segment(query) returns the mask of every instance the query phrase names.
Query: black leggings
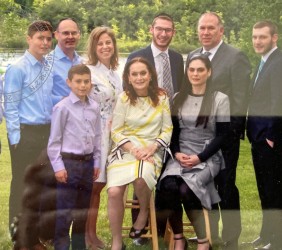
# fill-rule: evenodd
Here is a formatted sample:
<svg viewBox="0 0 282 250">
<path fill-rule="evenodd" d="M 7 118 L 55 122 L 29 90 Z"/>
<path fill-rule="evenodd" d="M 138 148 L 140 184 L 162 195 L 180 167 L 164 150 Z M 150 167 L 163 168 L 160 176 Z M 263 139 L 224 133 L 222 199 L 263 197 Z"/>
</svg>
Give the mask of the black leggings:
<svg viewBox="0 0 282 250">
<path fill-rule="evenodd" d="M 161 199 L 163 199 L 163 204 L 165 204 L 167 210 L 169 210 L 169 220 L 174 234 L 178 234 L 183 233 L 183 223 L 182 219 L 183 211 L 182 204 L 187 215 L 193 226 L 198 239 L 205 239 L 206 237 L 205 219 L 204 218 L 203 208 L 200 201 L 194 193 L 184 181 L 180 176 L 167 176 L 160 182 L 160 191 Z"/>
</svg>

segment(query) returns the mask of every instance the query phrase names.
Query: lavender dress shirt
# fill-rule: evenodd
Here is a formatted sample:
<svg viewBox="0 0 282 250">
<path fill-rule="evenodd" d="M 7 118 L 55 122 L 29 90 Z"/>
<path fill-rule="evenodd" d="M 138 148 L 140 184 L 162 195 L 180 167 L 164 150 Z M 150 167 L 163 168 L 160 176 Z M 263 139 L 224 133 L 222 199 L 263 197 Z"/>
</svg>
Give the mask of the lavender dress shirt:
<svg viewBox="0 0 282 250">
<path fill-rule="evenodd" d="M 48 155 L 55 173 L 65 168 L 64 163 L 62 159 L 61 152 L 82 155 L 93 153 L 94 162 L 93 167 L 100 168 L 101 150 L 101 131 L 100 112 L 99 105 L 92 99 L 88 98 L 86 102 L 82 102 L 72 91 L 69 96 L 65 98 L 56 105 L 54 106 L 52 115 L 50 136 L 48 144 Z"/>
</svg>

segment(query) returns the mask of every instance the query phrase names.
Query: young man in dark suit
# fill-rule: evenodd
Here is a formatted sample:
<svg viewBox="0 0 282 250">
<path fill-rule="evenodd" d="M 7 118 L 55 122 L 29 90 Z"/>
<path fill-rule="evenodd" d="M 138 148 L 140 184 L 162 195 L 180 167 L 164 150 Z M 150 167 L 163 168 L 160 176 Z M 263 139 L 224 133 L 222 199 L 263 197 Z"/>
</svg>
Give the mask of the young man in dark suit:
<svg viewBox="0 0 282 250">
<path fill-rule="evenodd" d="M 222 238 L 225 249 L 230 249 L 234 250 L 238 249 L 238 241 L 241 231 L 240 205 L 239 196 L 239 192 L 235 184 L 236 178 L 236 169 L 239 156 L 240 139 L 244 139 L 244 133 L 246 117 L 248 89 L 249 85 L 251 68 L 248 58 L 239 50 L 225 43 L 222 39 L 224 32 L 223 22 L 217 14 L 212 12 L 207 12 L 200 16 L 198 23 L 198 36 L 202 47 L 188 54 L 187 61 L 194 53 L 204 53 L 208 55 L 212 65 L 212 87 L 216 90 L 224 93 L 229 96 L 231 112 L 231 131 L 230 138 L 222 150 L 225 161 L 225 169 L 220 171 L 219 175 L 214 179 L 221 199 L 220 206 L 223 227 L 222 232 Z M 211 235 L 214 244 L 220 243 L 218 224 L 219 220 L 219 211 L 216 205 L 210 215 L 211 229 Z"/>
<path fill-rule="evenodd" d="M 165 13 L 159 13 L 154 19 L 150 28 L 150 32 L 152 36 L 152 43 L 147 47 L 136 51 L 130 54 L 127 60 L 128 61 L 135 57 L 143 57 L 147 59 L 155 68 L 157 72 L 158 78 L 158 83 L 160 87 L 164 87 L 163 84 L 163 73 L 164 73 L 162 61 L 162 53 L 164 53 L 168 56 L 173 89 L 173 93 L 176 93 L 179 89 L 181 83 L 182 83 L 184 71 L 184 66 L 183 59 L 182 55 L 169 48 L 169 46 L 176 31 L 175 30 L 174 22 L 171 16 Z"/>
<path fill-rule="evenodd" d="M 259 194 L 261 202 L 263 216 L 262 221 L 262 225 L 259 238 L 252 242 L 255 249 L 281 249 L 281 243 L 282 239 L 281 234 L 281 202 L 282 198 L 281 187 L 282 177 L 281 179 L 282 153 L 282 100 L 281 96 L 282 90 L 282 52 L 277 48 L 278 34 L 278 30 L 276 25 L 269 21 L 260 21 L 253 26 L 252 39 L 254 49 L 257 54 L 261 56 L 261 61 L 253 77 L 250 88 L 250 98 L 248 111 L 247 130 L 247 135 L 250 141 L 252 149 L 252 155 Z"/>
<path fill-rule="evenodd" d="M 139 50 L 135 51 L 129 55 L 127 61 L 129 61 L 133 58 L 138 57 L 143 57 L 147 59 L 155 68 L 157 72 L 158 78 L 158 83 L 160 87 L 164 88 L 167 92 L 172 101 L 173 94 L 179 91 L 183 79 L 184 71 L 184 64 L 182 55 L 169 48 L 169 46 L 175 33 L 175 27 L 173 19 L 171 16 L 165 13 L 160 13 L 154 17 L 154 19 L 150 28 L 150 32 L 152 36 L 152 43 L 148 46 Z M 163 207 L 161 203 L 162 200 L 159 196 L 156 190 L 156 204 L 157 216 L 158 232 L 159 236 L 163 236 L 164 234 L 167 216 L 161 212 Z M 168 75 L 170 87 L 165 84 L 165 73 L 163 61 L 163 55 L 168 59 L 169 69 L 169 73 Z M 143 243 L 141 242 L 146 242 L 146 238 L 141 240 L 141 238 L 134 241 L 138 245 Z M 133 221 L 137 217 L 138 211 L 133 210 Z"/>
</svg>

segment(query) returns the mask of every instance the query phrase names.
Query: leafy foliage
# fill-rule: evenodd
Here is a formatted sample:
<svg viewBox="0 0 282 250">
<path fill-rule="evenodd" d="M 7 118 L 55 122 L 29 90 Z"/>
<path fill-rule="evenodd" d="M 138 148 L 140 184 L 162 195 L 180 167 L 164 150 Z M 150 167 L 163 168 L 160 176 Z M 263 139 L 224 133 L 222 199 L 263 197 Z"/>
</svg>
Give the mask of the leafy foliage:
<svg viewBox="0 0 282 250">
<path fill-rule="evenodd" d="M 23 47 L 25 43 L 23 37 L 21 37 L 29 20 L 33 18 L 47 20 L 51 22 L 55 27 L 60 18 L 66 17 L 71 17 L 76 19 L 80 25 L 83 33 L 83 39 L 79 49 L 84 49 L 84 42 L 92 29 L 98 26 L 105 25 L 113 28 L 117 36 L 121 52 L 129 52 L 133 49 L 136 49 L 149 43 L 151 39 L 149 32 L 149 27 L 155 15 L 161 12 L 166 12 L 172 15 L 175 21 L 177 32 L 173 40 L 172 47 L 182 53 L 186 53 L 199 46 L 198 41 L 196 27 L 198 18 L 203 12 L 210 11 L 216 12 L 223 18 L 225 29 L 225 40 L 235 46 L 240 48 L 246 52 L 252 61 L 254 60 L 254 55 L 251 42 L 251 32 L 253 24 L 259 20 L 264 19 L 270 19 L 279 24 L 282 18 L 282 4 L 281 0 L 262 0 L 259 5 L 256 0 L 180 0 L 176 1 L 168 0 L 87 0 L 82 1 L 70 0 L 16 0 L 16 4 L 11 0 L 0 0 L 0 37 L 0 47 Z M 24 13 L 19 12 L 24 10 Z"/>
</svg>

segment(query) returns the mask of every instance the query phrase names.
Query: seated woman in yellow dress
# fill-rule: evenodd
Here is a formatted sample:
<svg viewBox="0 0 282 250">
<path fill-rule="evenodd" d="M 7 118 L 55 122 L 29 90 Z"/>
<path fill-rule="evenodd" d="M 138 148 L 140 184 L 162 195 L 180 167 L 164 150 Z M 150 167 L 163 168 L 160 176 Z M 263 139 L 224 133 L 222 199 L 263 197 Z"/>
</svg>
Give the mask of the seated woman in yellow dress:
<svg viewBox="0 0 282 250">
<path fill-rule="evenodd" d="M 148 61 L 140 57 L 136 57 L 126 64 L 123 74 L 123 79 L 125 91 L 121 93 L 114 109 L 111 136 L 114 144 L 107 168 L 108 211 L 112 236 L 112 250 L 126 249 L 122 241 L 122 224 L 124 212 L 123 196 L 127 184 L 132 183 L 137 197 L 140 204 L 140 211 L 136 221 L 132 227 L 129 236 L 136 239 L 146 232 L 144 229 L 147 222 L 149 202 L 152 190 L 156 184 L 162 165 L 162 160 L 169 145 L 172 131 L 172 125 L 169 104 L 169 99 L 164 90 L 158 87 L 157 76 L 155 70 Z"/>
</svg>

